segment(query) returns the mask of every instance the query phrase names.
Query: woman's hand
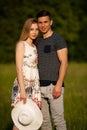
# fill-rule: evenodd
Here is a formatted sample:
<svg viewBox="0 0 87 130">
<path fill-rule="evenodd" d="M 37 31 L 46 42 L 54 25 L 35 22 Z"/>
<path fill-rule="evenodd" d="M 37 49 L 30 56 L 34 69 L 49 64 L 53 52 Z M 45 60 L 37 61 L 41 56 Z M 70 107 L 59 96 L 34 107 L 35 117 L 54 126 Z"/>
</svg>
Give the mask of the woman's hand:
<svg viewBox="0 0 87 130">
<path fill-rule="evenodd" d="M 27 99 L 27 96 L 25 91 L 22 92 L 21 90 L 20 95 L 20 100 L 23 100 L 24 105 L 25 104 Z"/>
</svg>

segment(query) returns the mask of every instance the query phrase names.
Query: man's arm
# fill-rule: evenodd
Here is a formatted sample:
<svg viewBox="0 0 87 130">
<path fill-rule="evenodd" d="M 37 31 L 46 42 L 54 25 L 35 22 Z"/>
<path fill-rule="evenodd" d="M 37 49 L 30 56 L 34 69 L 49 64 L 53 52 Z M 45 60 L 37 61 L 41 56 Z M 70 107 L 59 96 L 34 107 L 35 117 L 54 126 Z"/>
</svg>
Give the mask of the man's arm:
<svg viewBox="0 0 87 130">
<path fill-rule="evenodd" d="M 57 97 L 61 96 L 62 90 L 62 84 L 64 80 L 65 75 L 66 75 L 68 64 L 68 55 L 67 57 L 68 53 L 67 48 L 63 48 L 63 49 L 57 51 L 57 53 L 60 63 L 59 76 L 58 80 L 53 90 L 53 94 L 54 98 L 58 98 Z"/>
</svg>

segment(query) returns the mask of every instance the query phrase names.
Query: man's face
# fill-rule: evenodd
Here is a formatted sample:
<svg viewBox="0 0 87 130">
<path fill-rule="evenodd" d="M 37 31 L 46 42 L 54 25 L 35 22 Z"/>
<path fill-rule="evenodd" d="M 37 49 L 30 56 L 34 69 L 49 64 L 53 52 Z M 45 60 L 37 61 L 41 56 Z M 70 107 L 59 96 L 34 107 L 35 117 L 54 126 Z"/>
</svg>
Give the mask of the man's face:
<svg viewBox="0 0 87 130">
<path fill-rule="evenodd" d="M 38 20 L 38 26 L 40 31 L 44 34 L 45 34 L 51 29 L 52 21 L 49 17 L 50 16 L 42 16 L 44 17 L 39 17 Z"/>
</svg>

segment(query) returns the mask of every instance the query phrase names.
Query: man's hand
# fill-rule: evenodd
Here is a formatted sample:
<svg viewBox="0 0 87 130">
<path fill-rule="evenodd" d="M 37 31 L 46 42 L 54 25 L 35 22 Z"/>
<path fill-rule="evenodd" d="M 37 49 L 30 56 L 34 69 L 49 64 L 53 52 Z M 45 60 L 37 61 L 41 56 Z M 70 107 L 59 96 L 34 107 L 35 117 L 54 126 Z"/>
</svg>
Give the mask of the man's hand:
<svg viewBox="0 0 87 130">
<path fill-rule="evenodd" d="M 53 97 L 56 98 L 60 97 L 62 93 L 62 87 L 60 86 L 55 85 L 53 89 Z"/>
</svg>

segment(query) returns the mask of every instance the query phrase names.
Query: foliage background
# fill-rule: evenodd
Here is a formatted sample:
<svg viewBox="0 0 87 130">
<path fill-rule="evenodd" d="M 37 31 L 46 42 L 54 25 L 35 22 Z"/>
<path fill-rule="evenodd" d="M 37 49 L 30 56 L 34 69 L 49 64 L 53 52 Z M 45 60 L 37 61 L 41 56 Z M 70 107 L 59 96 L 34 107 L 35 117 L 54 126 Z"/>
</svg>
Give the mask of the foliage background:
<svg viewBox="0 0 87 130">
<path fill-rule="evenodd" d="M 87 54 L 86 50 L 87 34 L 87 1 L 85 0 L 43 0 L 45 1 L 39 0 L 31 0 L 33 1 L 25 0 L 0 0 L 0 59 L 1 63 L 14 62 L 14 57 L 15 45 L 19 37 L 24 23 L 27 18 L 31 17 L 35 17 L 37 12 L 43 9 L 46 9 L 51 12 L 54 22 L 53 29 L 62 36 L 63 36 L 67 43 L 69 51 L 69 61 L 73 60 L 78 61 L 87 61 Z"/>
<path fill-rule="evenodd" d="M 46 9 L 51 12 L 53 20 L 54 20 L 53 29 L 62 36 L 63 36 L 67 43 L 69 52 L 69 61 L 76 61 L 78 63 L 71 63 L 69 62 L 69 67 L 67 75 L 65 82 L 65 95 L 64 99 L 65 105 L 65 117 L 67 124 L 68 130 L 87 130 L 87 90 L 86 92 L 87 86 L 87 63 L 82 63 L 87 61 L 87 50 L 86 52 L 87 46 L 87 0 L 43 0 L 45 1 L 39 0 L 31 0 L 33 1 L 25 0 L 0 0 L 0 118 L 1 130 L 11 130 L 13 125 L 10 113 L 11 112 L 10 101 L 11 92 L 13 81 L 16 75 L 15 66 L 14 64 L 15 60 L 15 46 L 17 41 L 19 37 L 24 23 L 26 19 L 31 17 L 35 17 L 37 12 L 43 9 Z M 9 64 L 4 64 L 4 63 L 8 63 Z M 12 64 L 10 63 L 13 62 Z M 54 126 L 53 129 L 54 130 Z"/>
</svg>

